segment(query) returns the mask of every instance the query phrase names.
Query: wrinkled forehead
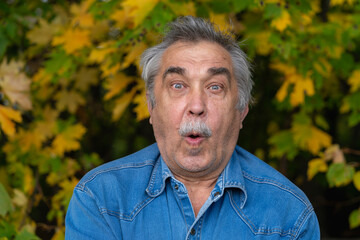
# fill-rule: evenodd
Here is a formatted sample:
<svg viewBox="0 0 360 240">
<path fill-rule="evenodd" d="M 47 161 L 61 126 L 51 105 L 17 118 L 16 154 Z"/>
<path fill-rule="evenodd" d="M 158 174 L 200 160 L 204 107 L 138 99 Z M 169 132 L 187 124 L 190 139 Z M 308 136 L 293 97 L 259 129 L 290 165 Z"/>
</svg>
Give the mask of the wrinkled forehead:
<svg viewBox="0 0 360 240">
<path fill-rule="evenodd" d="M 207 67 L 226 68 L 232 73 L 232 60 L 230 55 L 228 51 L 220 45 L 216 43 L 205 41 L 195 42 L 185 42 L 181 41 L 173 44 L 168 47 L 164 52 L 161 59 L 160 68 L 160 74 L 162 74 L 170 67 L 179 67 L 186 68 L 194 66 L 199 66 L 206 65 Z"/>
</svg>

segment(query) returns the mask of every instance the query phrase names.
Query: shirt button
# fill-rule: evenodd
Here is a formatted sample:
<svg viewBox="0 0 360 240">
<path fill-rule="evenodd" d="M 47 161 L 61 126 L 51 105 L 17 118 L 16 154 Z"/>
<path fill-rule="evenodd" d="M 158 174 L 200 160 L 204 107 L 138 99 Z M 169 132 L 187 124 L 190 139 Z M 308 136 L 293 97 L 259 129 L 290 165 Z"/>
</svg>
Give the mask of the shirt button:
<svg viewBox="0 0 360 240">
<path fill-rule="evenodd" d="M 177 184 L 173 187 L 177 190 L 178 190 L 179 186 Z"/>
<path fill-rule="evenodd" d="M 220 192 L 215 192 L 214 195 L 214 197 L 216 197 L 220 195 Z"/>
<path fill-rule="evenodd" d="M 193 227 L 190 232 L 191 235 L 195 235 L 196 231 Z"/>
</svg>

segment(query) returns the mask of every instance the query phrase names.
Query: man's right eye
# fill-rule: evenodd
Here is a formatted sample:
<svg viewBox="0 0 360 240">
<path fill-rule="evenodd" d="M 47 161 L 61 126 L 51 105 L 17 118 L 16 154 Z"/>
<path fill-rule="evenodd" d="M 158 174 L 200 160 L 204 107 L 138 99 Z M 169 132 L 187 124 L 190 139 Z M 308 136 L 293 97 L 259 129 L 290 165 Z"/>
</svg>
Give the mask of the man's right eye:
<svg viewBox="0 0 360 240">
<path fill-rule="evenodd" d="M 179 83 L 175 83 L 171 86 L 176 89 L 180 89 L 184 87 L 183 84 Z"/>
</svg>

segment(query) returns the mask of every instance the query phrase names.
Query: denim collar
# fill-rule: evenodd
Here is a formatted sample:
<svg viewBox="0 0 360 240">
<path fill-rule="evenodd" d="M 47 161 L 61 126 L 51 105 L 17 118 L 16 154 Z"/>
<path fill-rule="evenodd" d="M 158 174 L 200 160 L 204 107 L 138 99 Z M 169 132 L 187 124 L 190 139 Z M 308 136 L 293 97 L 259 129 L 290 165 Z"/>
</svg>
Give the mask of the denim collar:
<svg viewBox="0 0 360 240">
<path fill-rule="evenodd" d="M 240 190 L 244 194 L 242 199 L 240 203 L 240 208 L 242 208 L 246 201 L 246 192 L 243 174 L 241 166 L 241 160 L 235 149 L 228 163 L 223 171 L 220 175 L 214 188 L 215 192 L 217 191 L 221 193 L 214 196 L 213 197 L 214 202 L 223 195 L 225 188 L 228 188 Z M 169 178 L 175 178 L 161 156 L 159 155 L 152 172 L 148 186 L 146 190 L 147 194 L 152 197 L 156 197 L 161 194 L 164 190 L 166 185 L 166 180 Z"/>
</svg>

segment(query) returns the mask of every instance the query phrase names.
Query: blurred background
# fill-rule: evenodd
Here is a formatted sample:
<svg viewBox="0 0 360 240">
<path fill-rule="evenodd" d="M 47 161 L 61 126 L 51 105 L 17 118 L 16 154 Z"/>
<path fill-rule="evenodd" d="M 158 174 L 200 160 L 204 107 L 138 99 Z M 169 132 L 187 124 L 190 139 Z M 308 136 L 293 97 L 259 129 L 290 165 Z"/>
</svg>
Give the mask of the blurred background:
<svg viewBox="0 0 360 240">
<path fill-rule="evenodd" d="M 238 144 L 259 157 L 286 175 L 306 193 L 313 204 L 319 219 L 323 239 L 360 239 L 360 27 L 360 2 L 355 0 L 187 0 L 98 0 L 70 1 L 0 0 L 0 239 L 63 239 L 65 214 L 74 186 L 87 171 L 101 164 L 125 156 L 155 142 L 148 118 L 144 84 L 140 77 L 139 57 L 146 48 L 159 42 L 166 23 L 181 15 L 191 15 L 209 18 L 223 30 L 232 32 L 252 62 L 255 85 L 253 93 L 256 101 L 250 109 L 239 138 Z"/>
</svg>

